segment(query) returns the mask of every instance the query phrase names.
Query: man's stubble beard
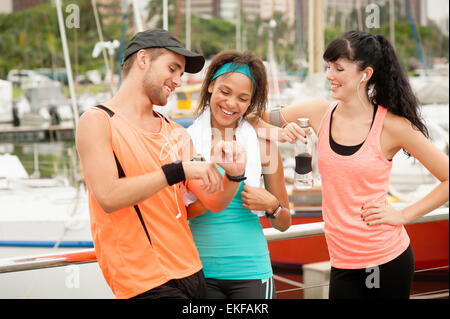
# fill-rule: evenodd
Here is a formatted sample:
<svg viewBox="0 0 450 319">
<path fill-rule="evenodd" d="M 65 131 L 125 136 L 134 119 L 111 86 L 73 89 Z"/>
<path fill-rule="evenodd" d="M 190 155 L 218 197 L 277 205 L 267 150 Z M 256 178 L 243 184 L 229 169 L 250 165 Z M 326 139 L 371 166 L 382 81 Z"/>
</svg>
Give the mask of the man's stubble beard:
<svg viewBox="0 0 450 319">
<path fill-rule="evenodd" d="M 167 99 L 164 95 L 162 91 L 163 91 L 163 85 L 158 85 L 155 80 L 152 80 L 151 73 L 151 68 L 148 73 L 149 74 L 148 76 L 144 78 L 143 85 L 144 91 L 152 103 L 154 105 L 165 106 L 167 103 Z"/>
</svg>

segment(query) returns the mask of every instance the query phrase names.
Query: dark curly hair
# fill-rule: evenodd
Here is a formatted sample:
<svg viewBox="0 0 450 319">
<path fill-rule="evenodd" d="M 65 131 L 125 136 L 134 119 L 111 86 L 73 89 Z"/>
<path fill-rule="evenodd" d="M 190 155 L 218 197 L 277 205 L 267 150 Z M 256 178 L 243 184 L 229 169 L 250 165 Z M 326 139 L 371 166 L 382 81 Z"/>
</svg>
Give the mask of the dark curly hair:
<svg viewBox="0 0 450 319">
<path fill-rule="evenodd" d="M 369 33 L 360 31 L 350 31 L 343 34 L 331 42 L 323 55 L 323 59 L 328 62 L 333 62 L 340 58 L 344 58 L 357 63 L 360 71 L 364 70 L 367 67 L 372 67 L 374 72 L 367 85 L 367 94 L 371 103 L 375 105 L 381 105 L 392 113 L 405 118 L 409 120 L 413 126 L 420 131 L 428 138 L 429 134 L 428 130 L 419 112 L 419 102 L 413 92 L 408 79 L 404 71 L 397 55 L 389 41 L 382 35 L 373 35 Z"/>
<path fill-rule="evenodd" d="M 255 81 L 255 92 L 251 99 L 250 105 L 242 117 L 246 118 L 248 114 L 253 113 L 260 117 L 266 109 L 268 98 L 268 86 L 266 70 L 264 64 L 260 58 L 249 51 L 240 52 L 235 50 L 225 50 L 214 56 L 207 69 L 206 75 L 202 85 L 199 100 L 199 104 L 195 114 L 200 115 L 209 105 L 211 95 L 208 91 L 208 88 L 216 71 L 223 65 L 230 62 L 244 64 L 248 65 L 251 71 L 252 76 Z"/>
</svg>

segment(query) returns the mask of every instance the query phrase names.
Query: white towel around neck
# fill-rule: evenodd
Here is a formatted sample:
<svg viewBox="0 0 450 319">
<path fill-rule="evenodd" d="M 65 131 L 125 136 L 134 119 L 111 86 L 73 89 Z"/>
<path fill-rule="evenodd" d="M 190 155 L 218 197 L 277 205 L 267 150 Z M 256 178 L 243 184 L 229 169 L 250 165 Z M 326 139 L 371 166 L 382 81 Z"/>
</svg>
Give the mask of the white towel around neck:
<svg viewBox="0 0 450 319">
<path fill-rule="evenodd" d="M 242 145 L 246 151 L 247 159 L 245 174 L 246 177 L 245 184 L 254 187 L 261 187 L 261 174 L 262 172 L 260 154 L 260 150 L 258 138 L 254 129 L 247 121 L 241 118 L 235 130 L 236 142 Z M 196 152 L 201 154 L 208 162 L 210 159 L 212 140 L 211 117 L 210 109 L 208 106 L 204 111 L 194 122 L 187 130 L 191 137 Z M 263 211 L 251 211 L 259 216 L 264 215 Z"/>
</svg>

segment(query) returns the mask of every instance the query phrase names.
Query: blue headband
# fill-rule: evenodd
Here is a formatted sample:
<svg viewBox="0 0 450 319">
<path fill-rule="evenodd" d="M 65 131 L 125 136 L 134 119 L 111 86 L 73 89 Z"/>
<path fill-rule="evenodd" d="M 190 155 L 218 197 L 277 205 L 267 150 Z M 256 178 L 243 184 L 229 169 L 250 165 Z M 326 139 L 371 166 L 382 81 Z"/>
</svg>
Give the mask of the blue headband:
<svg viewBox="0 0 450 319">
<path fill-rule="evenodd" d="M 218 77 L 224 74 L 232 72 L 242 73 L 243 74 L 250 78 L 253 84 L 253 95 L 254 95 L 256 88 L 255 80 L 254 79 L 251 73 L 250 68 L 249 66 L 245 64 L 229 62 L 223 65 L 217 70 L 212 78 L 212 80 L 214 80 Z"/>
</svg>

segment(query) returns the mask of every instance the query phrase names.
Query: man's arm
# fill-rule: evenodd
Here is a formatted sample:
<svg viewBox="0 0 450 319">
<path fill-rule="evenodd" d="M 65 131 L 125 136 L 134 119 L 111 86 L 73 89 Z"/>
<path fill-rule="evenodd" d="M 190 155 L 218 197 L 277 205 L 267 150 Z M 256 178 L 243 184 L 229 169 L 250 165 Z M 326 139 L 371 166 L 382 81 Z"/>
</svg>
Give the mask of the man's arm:
<svg viewBox="0 0 450 319">
<path fill-rule="evenodd" d="M 166 177 L 162 169 L 141 176 L 120 178 L 118 176 L 117 168 L 111 146 L 111 130 L 108 119 L 102 113 L 94 111 L 89 111 L 84 113 L 79 122 L 77 130 L 76 141 L 77 148 L 87 181 L 92 191 L 95 198 L 104 211 L 109 213 L 125 207 L 132 206 L 148 198 L 168 185 Z M 183 163 L 186 178 L 195 179 L 199 179 L 207 183 L 207 191 L 214 192 L 221 187 L 221 176 L 216 167 L 212 163 L 199 162 L 195 163 L 189 163 L 187 168 Z"/>
<path fill-rule="evenodd" d="M 88 111 L 83 114 L 80 119 L 77 130 L 76 139 L 76 144 L 81 163 L 88 183 L 92 191 L 95 198 L 104 211 L 109 213 L 124 207 L 131 206 L 138 203 L 154 194 L 168 185 L 164 174 L 162 170 L 135 177 L 128 177 L 119 179 L 116 165 L 111 145 L 111 130 L 108 119 L 101 113 L 94 111 Z"/>
</svg>

